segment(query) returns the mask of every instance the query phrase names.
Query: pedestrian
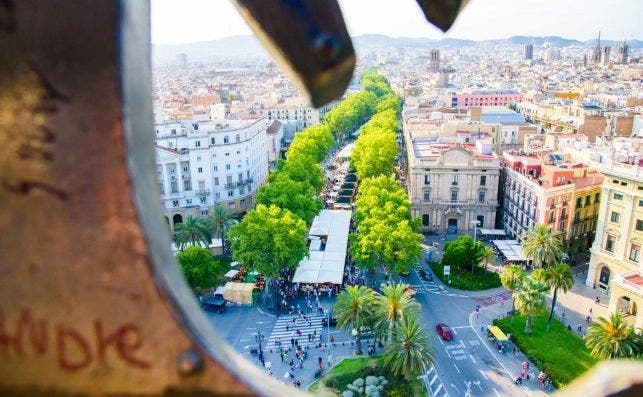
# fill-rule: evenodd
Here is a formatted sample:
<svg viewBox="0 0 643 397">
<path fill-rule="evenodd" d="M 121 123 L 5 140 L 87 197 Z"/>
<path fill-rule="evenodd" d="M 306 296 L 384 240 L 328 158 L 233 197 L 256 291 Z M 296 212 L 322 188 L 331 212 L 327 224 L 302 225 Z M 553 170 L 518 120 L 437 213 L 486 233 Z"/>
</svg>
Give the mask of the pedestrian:
<svg viewBox="0 0 643 397">
<path fill-rule="evenodd" d="M 569 324 L 568 323 L 567 328 L 569 331 L 572 331 L 571 325 Z"/>
<path fill-rule="evenodd" d="M 579 324 L 577 328 L 577 332 L 582 333 L 582 324 Z"/>
<path fill-rule="evenodd" d="M 284 355 L 285 355 L 282 351 L 280 354 L 282 364 L 284 361 Z"/>
<path fill-rule="evenodd" d="M 598 296 L 596 296 L 595 300 L 596 304 L 600 304 L 600 297 Z"/>
<path fill-rule="evenodd" d="M 591 320 L 591 316 L 589 314 L 586 318 L 586 322 L 589 324 Z"/>
<path fill-rule="evenodd" d="M 295 341 L 294 337 L 291 337 L 291 346 L 295 347 L 293 346 L 295 346 Z"/>
<path fill-rule="evenodd" d="M 320 355 L 318 358 L 318 365 L 320 366 L 322 365 L 323 359 Z"/>
<path fill-rule="evenodd" d="M 591 307 L 589 310 L 589 314 L 592 315 L 593 313 L 593 311 Z"/>
<path fill-rule="evenodd" d="M 332 356 L 330 353 L 328 356 L 328 366 L 331 367 L 332 363 Z"/>
<path fill-rule="evenodd" d="M 311 342 L 312 340 L 312 334 L 310 333 L 308 333 L 308 342 Z"/>
</svg>

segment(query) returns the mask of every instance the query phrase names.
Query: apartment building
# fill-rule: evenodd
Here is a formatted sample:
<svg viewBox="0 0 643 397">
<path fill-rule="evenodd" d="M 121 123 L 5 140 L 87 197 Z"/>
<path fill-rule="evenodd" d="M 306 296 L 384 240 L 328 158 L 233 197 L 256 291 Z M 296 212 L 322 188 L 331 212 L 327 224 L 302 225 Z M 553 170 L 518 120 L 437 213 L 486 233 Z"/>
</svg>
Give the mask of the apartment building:
<svg viewBox="0 0 643 397">
<path fill-rule="evenodd" d="M 244 213 L 253 207 L 256 191 L 265 182 L 268 172 L 268 157 L 266 123 L 265 119 L 243 120 L 206 120 L 183 119 L 169 121 L 156 125 L 156 155 L 157 177 L 164 216 L 171 230 L 189 214 L 196 216 L 207 216 L 215 205 L 222 205 L 234 212 Z"/>
<path fill-rule="evenodd" d="M 600 168 L 601 173 L 605 176 L 602 188 L 600 208 L 598 216 L 597 237 L 591 249 L 591 257 L 586 284 L 608 296 L 610 313 L 618 312 L 624 314 L 627 320 L 631 319 L 636 327 L 643 328 L 643 315 L 638 311 L 643 303 L 643 263 L 641 257 L 641 251 L 643 244 L 643 170 L 639 163 L 627 164 L 613 162 Z"/>
</svg>

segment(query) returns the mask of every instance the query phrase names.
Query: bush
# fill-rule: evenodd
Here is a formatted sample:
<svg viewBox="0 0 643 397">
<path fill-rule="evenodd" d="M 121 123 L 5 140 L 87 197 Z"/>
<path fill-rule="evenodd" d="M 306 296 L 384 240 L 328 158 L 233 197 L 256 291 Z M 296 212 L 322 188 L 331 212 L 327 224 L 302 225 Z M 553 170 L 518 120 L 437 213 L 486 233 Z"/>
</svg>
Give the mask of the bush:
<svg viewBox="0 0 643 397">
<path fill-rule="evenodd" d="M 452 269 L 450 286 L 457 289 L 475 291 L 480 290 L 484 290 L 501 286 L 500 278 L 498 274 L 476 266 L 473 273 L 468 270 L 463 270 L 458 274 L 454 274 Z M 447 278 L 443 274 L 443 266 L 441 262 L 428 261 L 428 264 L 439 279 L 446 283 Z"/>
<path fill-rule="evenodd" d="M 182 272 L 186 281 L 191 288 L 208 288 L 216 285 L 217 276 L 220 266 L 219 262 L 215 261 L 212 255 L 207 249 L 195 246 L 191 246 L 177 254 L 177 258 Z"/>
</svg>

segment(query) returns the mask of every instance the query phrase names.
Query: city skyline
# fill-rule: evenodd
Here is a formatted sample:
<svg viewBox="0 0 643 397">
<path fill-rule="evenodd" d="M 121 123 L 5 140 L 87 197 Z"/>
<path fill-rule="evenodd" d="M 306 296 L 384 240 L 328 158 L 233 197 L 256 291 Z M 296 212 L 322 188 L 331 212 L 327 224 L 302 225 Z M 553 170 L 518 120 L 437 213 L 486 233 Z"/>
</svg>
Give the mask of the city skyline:
<svg viewBox="0 0 643 397">
<path fill-rule="evenodd" d="M 503 39 L 513 36 L 557 36 L 584 41 L 595 39 L 599 31 L 605 40 L 643 39 L 643 26 L 638 21 L 643 12 L 643 4 L 622 0 L 603 1 L 593 0 L 584 2 L 582 9 L 578 9 L 578 3 L 571 0 L 557 1 L 549 0 L 545 1 L 529 0 L 518 2 L 503 0 L 472 1 L 463 11 L 450 31 L 445 34 L 426 22 L 415 0 L 394 1 L 379 1 L 375 7 L 367 7 L 367 0 L 339 0 L 350 35 L 381 34 L 393 37 L 424 37 L 432 39 L 455 38 L 478 40 Z M 152 0 L 152 43 L 157 44 L 177 44 L 212 40 L 232 36 L 253 34 L 230 1 L 207 2 L 202 0 L 187 0 L 178 4 L 167 0 Z M 481 20 L 485 26 L 493 26 L 493 29 L 480 29 Z M 176 21 L 190 20 L 184 27 Z M 569 23 L 571 18 L 585 23 Z"/>
</svg>

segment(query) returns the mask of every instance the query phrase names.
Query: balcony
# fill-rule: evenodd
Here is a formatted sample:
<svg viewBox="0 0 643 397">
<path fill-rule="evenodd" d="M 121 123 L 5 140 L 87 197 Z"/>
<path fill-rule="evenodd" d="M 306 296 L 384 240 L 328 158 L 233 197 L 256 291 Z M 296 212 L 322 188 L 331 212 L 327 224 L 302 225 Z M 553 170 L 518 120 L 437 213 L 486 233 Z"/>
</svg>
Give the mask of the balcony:
<svg viewBox="0 0 643 397">
<path fill-rule="evenodd" d="M 226 189 L 231 189 L 237 187 L 241 187 L 252 183 L 253 182 L 253 178 L 249 178 L 241 181 L 224 184 Z"/>
<path fill-rule="evenodd" d="M 195 194 L 199 196 L 207 196 L 211 194 L 210 189 L 197 189 L 196 191 L 195 189 Z"/>
</svg>

